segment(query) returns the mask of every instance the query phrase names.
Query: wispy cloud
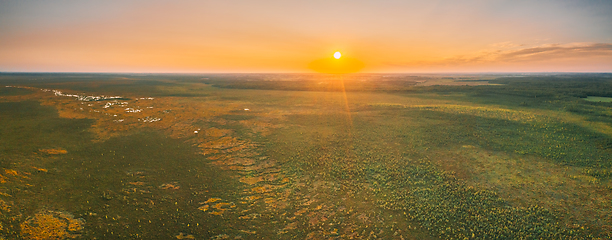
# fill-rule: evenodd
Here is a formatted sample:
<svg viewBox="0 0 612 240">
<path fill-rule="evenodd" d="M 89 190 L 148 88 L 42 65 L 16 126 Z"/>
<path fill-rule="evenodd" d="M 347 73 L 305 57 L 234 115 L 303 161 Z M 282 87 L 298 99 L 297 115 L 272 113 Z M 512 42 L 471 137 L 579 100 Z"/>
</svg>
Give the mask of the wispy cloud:
<svg viewBox="0 0 612 240">
<path fill-rule="evenodd" d="M 396 66 L 441 66 L 474 64 L 517 63 L 544 62 L 548 61 L 565 60 L 580 60 L 582 61 L 597 57 L 610 57 L 612 60 L 612 43 L 581 43 L 559 44 L 547 44 L 531 47 L 519 48 L 523 45 L 515 44 L 508 42 L 504 42 L 490 45 L 493 49 L 486 49 L 470 55 L 462 55 L 445 58 L 439 60 L 415 62 L 404 64 L 390 64 Z"/>
<path fill-rule="evenodd" d="M 445 59 L 440 62 L 446 64 L 455 63 L 484 63 L 507 62 L 522 62 L 545 61 L 549 61 L 561 59 L 581 59 L 600 56 L 608 56 L 612 57 L 612 44 L 608 43 L 574 43 L 570 44 L 548 44 L 532 47 L 509 50 L 489 50 L 483 51 L 471 56 L 459 56 Z"/>
<path fill-rule="evenodd" d="M 509 41 L 505 42 L 501 42 L 488 45 L 493 48 L 499 49 L 500 48 L 508 49 L 509 48 L 514 48 L 524 46 L 524 44 L 518 44 Z"/>
<path fill-rule="evenodd" d="M 563 45 L 555 44 L 545 45 L 517 50 L 504 52 L 492 56 L 494 60 L 509 61 L 540 60 L 552 58 L 579 58 L 599 56 L 612 56 L 612 44 L 608 43 L 591 43 L 585 44 L 578 43 Z"/>
</svg>

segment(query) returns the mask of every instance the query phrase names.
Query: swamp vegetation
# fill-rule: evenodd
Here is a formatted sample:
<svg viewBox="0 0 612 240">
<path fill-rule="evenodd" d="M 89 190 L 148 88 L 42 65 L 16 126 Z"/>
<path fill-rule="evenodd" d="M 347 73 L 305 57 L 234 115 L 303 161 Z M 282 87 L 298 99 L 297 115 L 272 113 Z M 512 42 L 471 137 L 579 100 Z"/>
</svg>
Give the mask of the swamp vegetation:
<svg viewBox="0 0 612 240">
<path fill-rule="evenodd" d="M 217 74 L 195 75 L 149 74 L 73 74 L 1 73 L 0 82 L 0 239 L 549 239 L 612 239 L 612 101 L 612 74 L 489 75 L 395 75 L 373 74 L 339 75 L 303 74 Z"/>
</svg>

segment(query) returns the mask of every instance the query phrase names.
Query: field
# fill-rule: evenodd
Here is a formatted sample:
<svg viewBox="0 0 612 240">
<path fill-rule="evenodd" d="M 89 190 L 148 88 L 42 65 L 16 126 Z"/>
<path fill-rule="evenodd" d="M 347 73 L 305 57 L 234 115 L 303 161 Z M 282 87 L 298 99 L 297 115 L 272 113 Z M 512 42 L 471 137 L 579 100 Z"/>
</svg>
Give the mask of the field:
<svg viewBox="0 0 612 240">
<path fill-rule="evenodd" d="M 344 75 L 300 74 L 204 74 L 200 75 L 1 73 L 0 84 L 0 239 L 608 239 L 612 238 L 612 101 L 612 74 L 486 75 L 402 75 L 366 74 Z"/>
</svg>

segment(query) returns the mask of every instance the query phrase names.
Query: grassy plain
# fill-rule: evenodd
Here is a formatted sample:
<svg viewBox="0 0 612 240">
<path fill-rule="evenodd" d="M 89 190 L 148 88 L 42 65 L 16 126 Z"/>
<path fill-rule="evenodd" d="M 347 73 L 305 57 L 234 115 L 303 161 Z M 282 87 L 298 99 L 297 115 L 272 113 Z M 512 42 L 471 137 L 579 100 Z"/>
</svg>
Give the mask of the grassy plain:
<svg viewBox="0 0 612 240">
<path fill-rule="evenodd" d="M 585 100 L 593 102 L 612 102 L 612 98 L 608 97 L 603 97 L 591 96 L 587 96 L 585 99 Z"/>
<path fill-rule="evenodd" d="M 35 238 L 36 227 L 45 226 L 48 237 L 64 238 L 295 239 L 608 239 L 612 230 L 612 103 L 586 101 L 587 96 L 612 97 L 612 76 L 608 74 L 542 75 L 372 75 L 221 74 L 199 75 L 89 74 L 0 74 L 0 108 L 0 213 L 0 232 L 4 238 Z M 85 96 L 121 96 L 87 102 L 66 94 Z"/>
</svg>

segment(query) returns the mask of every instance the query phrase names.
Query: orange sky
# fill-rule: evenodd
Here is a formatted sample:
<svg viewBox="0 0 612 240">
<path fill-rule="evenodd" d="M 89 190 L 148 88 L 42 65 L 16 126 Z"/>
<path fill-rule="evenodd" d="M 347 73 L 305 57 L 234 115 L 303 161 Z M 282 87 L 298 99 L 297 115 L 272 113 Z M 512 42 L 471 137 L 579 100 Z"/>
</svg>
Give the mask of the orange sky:
<svg viewBox="0 0 612 240">
<path fill-rule="evenodd" d="M 28 1 L 0 2 L 0 71 L 95 72 L 313 72 L 308 66 L 315 61 L 331 57 L 335 50 L 364 64 L 361 72 L 524 72 L 612 72 L 612 2 L 608 1 L 372 1 L 228 1 L 44 1 Z"/>
</svg>

